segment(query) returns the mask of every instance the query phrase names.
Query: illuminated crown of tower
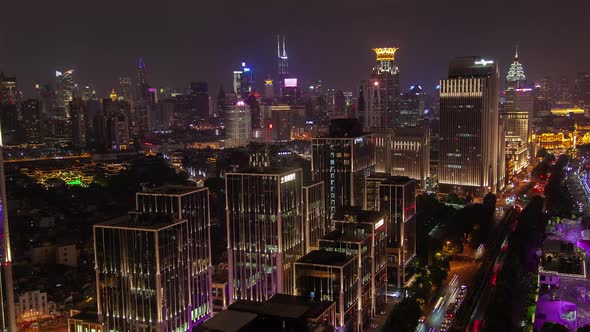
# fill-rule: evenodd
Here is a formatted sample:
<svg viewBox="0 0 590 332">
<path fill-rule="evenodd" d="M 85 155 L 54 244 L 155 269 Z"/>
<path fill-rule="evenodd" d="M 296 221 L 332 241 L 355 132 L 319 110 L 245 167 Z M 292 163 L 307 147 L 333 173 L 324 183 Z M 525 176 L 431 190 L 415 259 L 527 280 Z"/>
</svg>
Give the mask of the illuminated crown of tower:
<svg viewBox="0 0 590 332">
<path fill-rule="evenodd" d="M 506 80 L 512 82 L 517 82 L 526 80 L 526 76 L 525 76 L 522 64 L 519 62 L 518 55 L 518 49 L 516 45 L 516 48 L 514 60 L 509 69 L 508 73 L 506 77 Z"/>
<path fill-rule="evenodd" d="M 375 52 L 377 61 L 379 62 L 378 66 L 373 69 L 380 73 L 387 72 L 392 74 L 396 74 L 399 70 L 395 63 L 394 64 L 395 59 L 395 55 L 399 48 L 391 47 L 387 47 L 383 48 L 374 48 L 373 51 Z"/>
</svg>

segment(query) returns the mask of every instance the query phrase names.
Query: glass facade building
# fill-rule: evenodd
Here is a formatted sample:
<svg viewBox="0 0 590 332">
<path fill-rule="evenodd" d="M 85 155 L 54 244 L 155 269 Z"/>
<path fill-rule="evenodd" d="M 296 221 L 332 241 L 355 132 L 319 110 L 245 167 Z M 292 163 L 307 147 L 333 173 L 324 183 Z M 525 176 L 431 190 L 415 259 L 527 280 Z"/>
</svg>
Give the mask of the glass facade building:
<svg viewBox="0 0 590 332">
<path fill-rule="evenodd" d="M 294 263 L 295 295 L 301 295 L 316 301 L 332 301 L 336 302 L 336 327 L 338 331 L 359 331 L 359 324 L 357 316 L 358 304 L 359 281 L 358 270 L 358 260 L 356 256 L 347 255 L 343 253 L 320 250 L 314 250 L 302 257 Z"/>
<path fill-rule="evenodd" d="M 500 140 L 499 116 L 498 111 L 498 83 L 499 77 L 497 64 L 492 60 L 487 60 L 480 57 L 460 57 L 450 62 L 448 79 L 440 81 L 440 142 L 438 174 L 439 191 L 445 193 L 453 192 L 481 197 L 489 192 L 495 192 L 502 187 L 504 175 L 504 157 L 502 153 L 504 144 Z"/>
<path fill-rule="evenodd" d="M 208 189 L 186 186 L 163 186 L 144 192 L 136 193 L 136 210 L 140 212 L 168 214 L 178 219 L 187 219 L 189 232 L 190 276 L 189 282 L 191 291 L 190 303 L 191 311 L 191 324 L 194 325 L 211 316 L 212 310 L 212 296 L 211 291 L 212 277 L 210 228 L 209 193 Z"/>
<path fill-rule="evenodd" d="M 189 225 L 186 219 L 182 220 L 176 219 L 169 215 L 131 213 L 130 215 L 114 219 L 94 226 L 94 243 L 98 314 L 107 331 L 188 331 L 191 327 L 191 290 L 189 280 L 190 274 Z"/>
<path fill-rule="evenodd" d="M 332 229 L 330 221 L 326 215 L 325 204 L 324 183 L 321 181 L 308 183 L 303 185 L 304 215 L 305 230 L 306 252 L 317 249 L 319 244 L 318 241 L 321 238 Z"/>
<path fill-rule="evenodd" d="M 363 133 L 358 122 L 348 119 L 332 120 L 329 136 L 312 138 L 312 175 L 314 180 L 325 182 L 326 208 L 327 214 L 330 219 L 338 208 L 345 206 L 362 206 L 364 197 L 364 184 L 365 178 L 373 173 L 375 168 L 375 148 L 374 139 L 371 134 Z"/>
<path fill-rule="evenodd" d="M 376 208 L 384 214 L 387 226 L 388 244 L 387 242 L 388 262 L 388 272 L 389 282 L 399 289 L 407 280 L 407 276 L 406 268 L 415 255 L 416 251 L 416 180 L 405 177 L 390 177 L 379 184 L 379 206 Z"/>
<path fill-rule="evenodd" d="M 241 169 L 238 173 L 226 173 L 226 204 L 228 251 L 229 287 L 231 301 L 244 300 L 263 301 L 278 293 L 292 294 L 294 288 L 293 271 L 293 263 L 303 255 L 306 249 L 305 238 L 304 211 L 301 169 L 284 169 L 266 167 Z"/>
</svg>

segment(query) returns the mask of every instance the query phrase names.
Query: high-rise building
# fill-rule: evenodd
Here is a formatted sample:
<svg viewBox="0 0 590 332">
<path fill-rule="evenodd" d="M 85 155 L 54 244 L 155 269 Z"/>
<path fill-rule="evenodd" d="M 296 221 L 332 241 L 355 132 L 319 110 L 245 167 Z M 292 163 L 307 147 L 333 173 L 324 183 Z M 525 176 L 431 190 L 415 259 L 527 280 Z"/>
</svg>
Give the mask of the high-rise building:
<svg viewBox="0 0 590 332">
<path fill-rule="evenodd" d="M 561 76 L 558 82 L 557 88 L 555 91 L 555 95 L 554 100 L 555 104 L 558 104 L 566 106 L 571 105 L 572 101 L 572 92 L 571 88 L 570 81 L 566 76 Z"/>
<path fill-rule="evenodd" d="M 130 77 L 120 77 L 119 80 L 119 85 L 121 90 L 121 94 L 120 94 L 123 99 L 130 102 L 132 101 L 132 82 Z"/>
<path fill-rule="evenodd" d="M 209 205 L 209 192 L 207 188 L 200 188 L 184 186 L 164 186 L 136 194 L 136 209 L 141 212 L 150 213 L 168 214 L 176 219 L 187 220 L 188 232 L 188 242 L 190 273 L 188 281 L 191 292 L 188 301 L 191 312 L 190 319 L 190 324 L 195 325 L 210 317 L 212 312 L 212 296 L 211 292 L 212 278 L 212 268 Z"/>
<path fill-rule="evenodd" d="M 294 287 L 293 263 L 305 254 L 306 249 L 303 218 L 304 210 L 302 186 L 302 169 L 248 168 L 235 173 L 226 173 L 226 209 L 229 276 L 229 289 L 231 301 L 240 300 L 248 300 L 263 301 L 278 293 L 292 294 Z"/>
<path fill-rule="evenodd" d="M 24 128 L 25 134 L 24 141 L 27 143 L 43 143 L 43 133 L 42 129 L 43 119 L 41 109 L 41 105 L 38 99 L 28 99 L 23 102 L 21 108 L 21 112 Z"/>
<path fill-rule="evenodd" d="M 74 84 L 73 80 L 73 76 L 74 70 L 68 70 L 64 72 L 57 71 L 55 72 L 56 78 L 56 106 L 59 110 L 58 116 L 67 116 L 69 102 L 73 99 Z"/>
<path fill-rule="evenodd" d="M 94 226 L 94 243 L 98 314 L 104 325 L 106 331 L 187 331 L 192 328 L 191 319 L 192 314 L 191 301 L 192 290 L 189 280 L 191 275 L 190 250 L 189 235 L 191 231 L 186 219 L 176 219 L 169 215 L 141 213 L 133 213 Z"/>
<path fill-rule="evenodd" d="M 390 174 L 392 165 L 392 142 L 394 134 L 394 129 L 388 128 L 376 128 L 372 130 L 375 143 L 375 172 L 379 173 Z"/>
<path fill-rule="evenodd" d="M 247 145 L 250 141 L 252 136 L 251 115 L 250 107 L 241 99 L 234 104 L 226 106 L 225 112 L 225 124 L 226 146 L 229 147 L 234 147 Z"/>
<path fill-rule="evenodd" d="M 274 105 L 270 107 L 271 116 L 269 128 L 271 133 L 271 137 L 273 141 L 278 142 L 285 142 L 291 140 L 291 130 L 293 126 L 292 117 L 292 110 L 291 106 L 287 105 Z"/>
<path fill-rule="evenodd" d="M 327 233 L 332 230 L 330 219 L 327 218 L 325 208 L 325 202 L 324 183 L 321 181 L 304 183 L 303 188 L 304 214 L 305 236 L 306 252 L 308 252 L 319 247 L 319 240 Z"/>
<path fill-rule="evenodd" d="M 586 72 L 581 72 L 577 74 L 574 87 L 574 105 L 585 108 L 586 110 L 590 110 L 590 74 Z"/>
<path fill-rule="evenodd" d="M 415 216 L 416 210 L 416 181 L 407 177 L 401 177 L 395 176 L 383 180 L 378 186 L 378 205 L 375 209 L 384 214 L 386 223 L 387 237 L 388 273 L 389 284 L 400 290 L 409 278 L 410 269 L 408 264 L 412 261 L 416 253 L 416 220 Z"/>
<path fill-rule="evenodd" d="M 338 331 L 358 331 L 358 311 L 360 280 L 358 269 L 359 262 L 357 257 L 340 252 L 321 250 L 313 250 L 294 262 L 295 290 L 296 295 L 304 296 L 317 302 L 326 300 L 336 302 L 336 327 Z"/>
<path fill-rule="evenodd" d="M 521 151 L 524 146 L 525 152 L 524 160 L 528 159 L 526 152 L 528 144 L 531 140 L 533 121 L 533 108 L 534 102 L 533 89 L 527 86 L 523 67 L 518 58 L 518 50 L 516 50 L 514 60 L 509 69 L 506 79 L 507 89 L 504 91 L 505 101 L 502 109 L 500 115 L 504 129 L 505 136 L 510 139 L 505 142 L 507 151 L 509 150 L 513 152 Z M 520 137 L 520 140 L 515 140 L 514 136 Z M 522 156 L 517 152 L 519 161 Z M 518 170 L 523 169 L 519 165 Z M 515 146 L 516 141 L 520 143 Z M 526 167 L 526 164 L 522 166 Z"/>
<path fill-rule="evenodd" d="M 396 123 L 399 116 L 400 98 L 399 69 L 396 64 L 395 59 L 395 54 L 398 48 L 375 48 L 376 58 L 378 63 L 373 69 L 368 80 L 362 83 L 365 106 L 363 110 L 359 110 L 359 115 L 362 120 L 364 129 L 367 130 L 371 128 L 393 128 L 399 124 Z"/>
<path fill-rule="evenodd" d="M 76 98 L 69 103 L 69 108 L 71 128 L 72 140 L 72 144 L 77 147 L 85 147 L 87 142 L 86 131 L 87 127 L 86 122 L 86 106 L 84 102 L 81 98 Z"/>
<path fill-rule="evenodd" d="M 285 37 L 283 34 L 282 46 L 281 50 L 281 44 L 280 37 L 281 36 L 277 35 L 277 54 L 278 74 L 278 78 L 280 83 L 289 75 L 288 68 L 288 57 L 286 51 L 286 42 Z"/>
<path fill-rule="evenodd" d="M 2 266 L 0 269 L 0 309 L 1 313 L 0 318 L 0 331 L 7 332 L 17 331 L 15 317 L 15 303 L 13 282 L 12 275 L 12 255 L 10 245 L 10 238 L 6 190 L 3 157 L 3 143 L 0 139 L 0 212 L 1 216 L 0 239 L 0 259 Z"/>
<path fill-rule="evenodd" d="M 383 215 L 376 211 L 364 211 L 360 208 L 345 207 L 339 210 L 334 217 L 334 231 L 327 234 L 320 242 L 320 250 L 334 251 L 356 256 L 358 263 L 359 286 L 358 319 L 360 330 L 367 326 L 370 320 L 381 311 L 386 301 L 387 277 L 387 265 L 386 244 L 387 240 L 385 223 Z"/>
<path fill-rule="evenodd" d="M 15 77 L 7 77 L 2 73 L 0 71 L 0 104 L 10 104 L 14 105 L 18 103 L 19 96 L 17 88 L 17 82 Z"/>
<path fill-rule="evenodd" d="M 264 99 L 269 100 L 273 100 L 274 98 L 274 87 L 272 78 L 268 77 L 263 81 L 265 82 L 264 91 Z"/>
<path fill-rule="evenodd" d="M 364 179 L 375 171 L 375 146 L 371 134 L 363 132 L 361 125 L 357 119 L 336 119 L 331 122 L 328 136 L 312 138 L 312 175 L 314 180 L 325 182 L 326 206 L 327 217 L 332 218 L 337 209 L 344 206 L 362 206 L 363 202 Z"/>
<path fill-rule="evenodd" d="M 417 180 L 420 188 L 427 188 L 428 182 L 430 175 L 430 132 L 429 128 L 417 128 L 397 128 L 395 130 L 391 145 L 391 171 L 388 173 L 394 176 L 406 176 Z"/>
<path fill-rule="evenodd" d="M 448 79 L 440 81 L 440 142 L 438 175 L 439 191 L 444 192 L 457 192 L 482 197 L 487 193 L 499 190 L 504 177 L 503 161 L 504 157 L 500 155 L 504 145 L 500 143 L 498 103 L 498 66 L 494 61 L 472 56 L 453 59 L 450 64 Z"/>
<path fill-rule="evenodd" d="M 425 94 L 420 85 L 412 85 L 409 91 L 401 95 L 400 99 L 399 118 L 397 127 L 415 127 L 421 125 L 424 119 L 425 105 Z"/>
</svg>

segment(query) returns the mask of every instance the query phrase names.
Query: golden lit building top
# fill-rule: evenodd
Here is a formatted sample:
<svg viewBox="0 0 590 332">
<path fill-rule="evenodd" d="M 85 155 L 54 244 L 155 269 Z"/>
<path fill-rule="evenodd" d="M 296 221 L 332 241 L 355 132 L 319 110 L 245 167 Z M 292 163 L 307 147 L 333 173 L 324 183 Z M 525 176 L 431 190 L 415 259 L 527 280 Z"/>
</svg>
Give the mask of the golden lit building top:
<svg viewBox="0 0 590 332">
<path fill-rule="evenodd" d="M 113 102 L 117 100 L 118 96 L 113 88 L 112 90 L 109 97 L 110 97 L 110 98 Z"/>
<path fill-rule="evenodd" d="M 395 59 L 395 55 L 396 51 L 400 48 L 396 48 L 391 47 L 387 48 L 376 48 L 372 49 L 375 51 L 377 57 L 377 61 L 394 61 Z"/>
<path fill-rule="evenodd" d="M 584 114 L 584 109 L 583 109 L 579 107 L 555 107 L 551 109 L 551 113 L 554 115 L 561 116 L 566 116 L 569 114 Z"/>
</svg>

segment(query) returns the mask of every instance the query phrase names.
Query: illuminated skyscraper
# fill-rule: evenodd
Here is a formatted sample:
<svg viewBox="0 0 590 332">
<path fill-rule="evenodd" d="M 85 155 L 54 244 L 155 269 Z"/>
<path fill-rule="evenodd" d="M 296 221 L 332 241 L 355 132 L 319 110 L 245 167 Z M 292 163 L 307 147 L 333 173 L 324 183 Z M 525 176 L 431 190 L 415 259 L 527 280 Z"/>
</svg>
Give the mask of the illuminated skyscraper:
<svg viewBox="0 0 590 332">
<path fill-rule="evenodd" d="M 329 218 L 333 216 L 337 209 L 344 206 L 363 206 L 365 178 L 375 171 L 375 145 L 371 134 L 363 132 L 360 124 L 357 119 L 337 119 L 331 121 L 329 135 L 322 137 L 312 137 L 312 175 L 314 180 L 325 182 L 326 206 L 326 212 Z"/>
<path fill-rule="evenodd" d="M 18 95 L 16 77 L 7 77 L 3 75 L 5 74 L 0 72 L 0 103 L 7 104 L 17 104 Z"/>
<path fill-rule="evenodd" d="M 229 276 L 229 289 L 231 301 L 242 300 L 263 301 L 278 293 L 292 294 L 294 287 L 293 263 L 305 253 L 306 247 L 305 243 L 303 213 L 302 169 L 282 169 L 265 167 L 243 169 L 235 173 L 226 173 L 226 209 Z"/>
<path fill-rule="evenodd" d="M 368 80 L 362 83 L 364 100 L 364 109 L 359 109 L 359 116 L 362 121 L 364 130 L 372 128 L 393 128 L 398 125 L 396 122 L 399 116 L 400 97 L 399 74 L 399 69 L 396 64 L 395 59 L 395 54 L 398 48 L 375 48 L 377 64 L 373 69 Z"/>
<path fill-rule="evenodd" d="M 509 69 L 506 79 L 507 88 L 504 92 L 505 100 L 503 108 L 500 114 L 504 127 L 504 131 L 506 135 L 506 147 L 507 151 L 525 150 L 525 156 L 516 158 L 519 160 L 517 170 L 519 170 L 526 166 L 526 161 L 528 157 L 526 153 L 527 146 L 531 140 L 531 136 L 533 115 L 533 106 L 534 100 L 533 93 L 533 89 L 526 85 L 526 78 L 522 65 L 519 61 L 518 53 L 518 49 L 516 49 L 514 60 Z M 514 138 L 519 136 L 520 140 Z"/>
<path fill-rule="evenodd" d="M 225 111 L 225 123 L 226 145 L 228 147 L 234 147 L 247 145 L 250 141 L 252 136 L 252 129 L 251 122 L 252 120 L 250 106 L 240 99 L 235 104 L 226 106 Z"/>
<path fill-rule="evenodd" d="M 460 57 L 452 60 L 449 67 L 448 79 L 440 81 L 440 143 L 438 172 L 439 190 L 443 192 L 457 192 L 469 194 L 481 197 L 489 192 L 496 192 L 503 181 L 503 155 L 501 155 L 499 124 L 498 103 L 498 66 L 494 61 L 483 59 L 479 57 Z"/>
<path fill-rule="evenodd" d="M 39 143 L 43 142 L 42 124 L 43 122 L 41 109 L 41 105 L 38 99 L 29 99 L 24 101 L 21 107 L 21 113 L 24 126 L 25 134 L 25 143 Z"/>
<path fill-rule="evenodd" d="M 0 300 L 0 308 L 1 312 L 0 321 L 0 331 L 5 332 L 10 332 L 17 331 L 15 317 L 15 306 L 14 291 L 12 277 L 12 262 L 10 244 L 10 238 L 7 203 L 6 189 L 3 158 L 3 144 L 0 138 L 0 205 L 1 223 L 0 232 L 2 233 L 0 237 L 0 259 L 2 263 L 2 267 L 0 270 L 0 281 L 1 285 Z"/>
<path fill-rule="evenodd" d="M 132 83 L 131 78 L 127 77 L 122 77 L 120 78 L 119 79 L 119 83 L 121 91 L 121 96 L 124 100 L 131 101 L 132 99 Z"/>
<path fill-rule="evenodd" d="M 278 75 L 279 81 L 281 81 L 288 76 L 288 58 L 286 50 L 286 42 L 285 37 L 283 34 L 282 46 L 282 50 L 281 48 L 281 44 L 280 37 L 281 36 L 277 35 L 277 53 L 278 71 Z"/>
<path fill-rule="evenodd" d="M 190 282 L 191 272 L 190 249 L 189 235 L 191 231 L 187 219 L 177 219 L 169 215 L 141 213 L 131 213 L 130 215 L 117 218 L 94 226 L 94 244 L 98 315 L 105 327 L 105 331 L 189 331 L 192 327 L 193 312 L 191 308 L 191 299 L 192 291 Z"/>
<path fill-rule="evenodd" d="M 56 105 L 60 112 L 58 115 L 61 116 L 65 116 L 68 112 L 68 103 L 72 100 L 74 87 L 73 76 L 74 70 L 69 70 L 64 72 L 56 71 Z"/>
<path fill-rule="evenodd" d="M 212 296 L 211 292 L 212 274 L 210 227 L 209 204 L 209 192 L 207 188 L 200 188 L 184 186 L 164 186 L 136 194 L 136 208 L 138 212 L 167 214 L 176 219 L 186 219 L 188 224 L 188 245 L 190 264 L 190 273 L 189 280 L 190 292 L 189 305 L 191 312 L 191 325 L 196 325 L 202 320 L 210 317 L 212 310 Z"/>
<path fill-rule="evenodd" d="M 575 81 L 574 90 L 574 105 L 585 108 L 586 110 L 590 110 L 590 74 L 585 72 L 578 73 Z"/>
<path fill-rule="evenodd" d="M 416 180 L 420 188 L 425 188 L 427 184 L 427 180 L 430 175 L 430 132 L 428 128 L 420 128 L 397 128 L 392 139 L 391 160 L 391 170 L 390 174 L 394 176 L 406 176 Z"/>
</svg>

